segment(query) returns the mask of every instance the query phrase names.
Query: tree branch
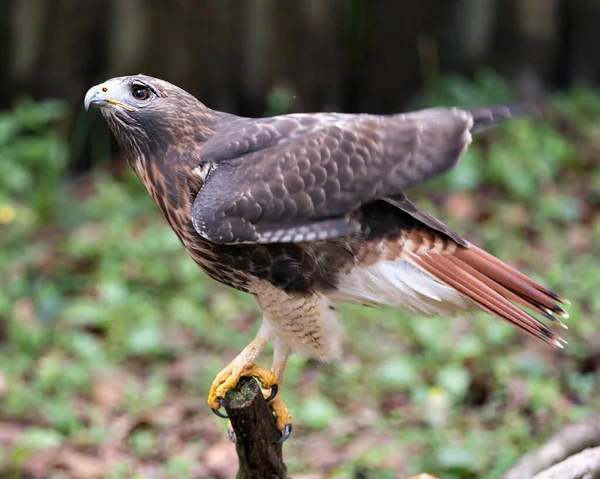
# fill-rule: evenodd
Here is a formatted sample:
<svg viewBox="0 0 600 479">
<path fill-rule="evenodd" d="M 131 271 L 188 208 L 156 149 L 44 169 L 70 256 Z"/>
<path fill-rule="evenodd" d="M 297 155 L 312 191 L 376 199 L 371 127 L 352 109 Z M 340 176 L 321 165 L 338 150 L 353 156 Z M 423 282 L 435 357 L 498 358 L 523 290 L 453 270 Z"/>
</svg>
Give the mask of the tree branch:
<svg viewBox="0 0 600 479">
<path fill-rule="evenodd" d="M 536 475 L 533 479 L 594 479 L 600 477 L 600 447 L 587 449 L 571 457 Z"/>
<path fill-rule="evenodd" d="M 274 416 L 263 397 L 257 382 L 252 378 L 242 378 L 235 388 L 227 392 L 223 405 L 229 417 L 236 439 L 236 450 L 239 462 L 239 468 L 236 479 L 290 479 L 282 457 L 282 446 L 276 443 L 282 434 L 277 429 Z"/>
<path fill-rule="evenodd" d="M 517 479 L 534 477 L 538 473 L 547 469 L 571 456 L 574 456 L 566 462 L 572 467 L 576 460 L 575 458 L 586 459 L 588 455 L 573 455 L 583 450 L 583 449 L 600 445 L 600 416 L 593 416 L 578 423 L 566 426 L 562 429 L 536 450 L 523 456 L 505 475 L 503 479 Z M 539 474 L 540 478 L 560 477 L 566 479 L 579 479 L 596 476 L 575 475 L 547 476 Z M 585 464 L 581 463 L 581 471 L 585 471 Z M 543 473 L 551 471 L 554 467 Z"/>
</svg>

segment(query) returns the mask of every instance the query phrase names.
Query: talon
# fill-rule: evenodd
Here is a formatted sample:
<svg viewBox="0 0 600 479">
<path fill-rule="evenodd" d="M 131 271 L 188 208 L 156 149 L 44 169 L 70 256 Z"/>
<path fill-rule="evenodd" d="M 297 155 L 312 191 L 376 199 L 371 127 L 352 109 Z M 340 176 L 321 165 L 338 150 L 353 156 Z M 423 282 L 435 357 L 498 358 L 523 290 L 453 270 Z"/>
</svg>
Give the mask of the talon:
<svg viewBox="0 0 600 479">
<path fill-rule="evenodd" d="M 292 424 L 290 423 L 286 423 L 283 430 L 281 438 L 274 443 L 280 445 L 281 444 L 286 441 L 289 437 L 292 431 Z"/>
<path fill-rule="evenodd" d="M 210 408 L 215 415 L 221 418 L 228 419 L 228 416 L 222 413 L 217 409 L 213 408 Z"/>
<path fill-rule="evenodd" d="M 278 350 L 275 346 L 276 357 L 280 359 L 273 363 L 272 370 L 268 370 L 256 365 L 255 361 L 269 340 L 259 332 L 255 339 L 228 365 L 220 371 L 212 382 L 207 402 L 214 414 L 222 418 L 229 418 L 219 410 L 226 406 L 226 393 L 237 386 L 242 377 L 253 377 L 260 383 L 262 394 L 276 418 L 276 427 L 282 434 L 276 444 L 281 444 L 290 436 L 292 428 L 292 418 L 280 397 L 280 386 L 286 362 L 290 352 L 286 347 Z M 228 429 L 228 437 L 234 444 L 237 440 L 229 422 Z"/>
<path fill-rule="evenodd" d="M 236 387 L 241 377 L 255 377 L 260 383 L 263 389 L 271 389 L 277 383 L 274 374 L 270 371 L 253 364 L 248 365 L 246 364 L 238 365 L 235 360 L 230 365 L 225 368 L 218 374 L 213 382 L 209 393 L 208 402 L 209 406 L 213 409 L 219 409 L 223 404 L 223 399 L 228 391 Z"/>
<path fill-rule="evenodd" d="M 232 443 L 237 443 L 237 439 L 231 425 L 231 421 L 228 425 L 227 432 L 229 438 Z"/>
<path fill-rule="evenodd" d="M 275 397 L 277 395 L 278 389 L 278 384 L 276 383 L 271 386 L 271 387 L 269 396 L 265 397 L 265 401 L 268 402 L 272 401 Z"/>
<path fill-rule="evenodd" d="M 281 432 L 282 436 L 276 441 L 276 444 L 282 444 L 290 436 L 292 429 L 292 418 L 287 408 L 281 399 L 281 397 L 278 393 L 269 403 L 269 406 L 275 415 L 276 417 L 276 423 L 277 429 Z"/>
</svg>

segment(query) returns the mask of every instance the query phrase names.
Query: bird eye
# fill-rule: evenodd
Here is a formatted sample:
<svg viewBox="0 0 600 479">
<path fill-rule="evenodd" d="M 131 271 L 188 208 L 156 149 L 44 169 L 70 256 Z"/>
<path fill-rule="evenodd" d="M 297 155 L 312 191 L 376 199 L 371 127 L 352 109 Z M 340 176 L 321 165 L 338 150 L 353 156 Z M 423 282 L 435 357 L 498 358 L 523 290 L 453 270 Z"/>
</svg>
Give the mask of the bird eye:
<svg viewBox="0 0 600 479">
<path fill-rule="evenodd" d="M 133 85 L 132 90 L 132 94 L 136 99 L 141 100 L 147 100 L 150 96 L 151 93 L 149 88 L 146 87 L 141 85 Z"/>
</svg>

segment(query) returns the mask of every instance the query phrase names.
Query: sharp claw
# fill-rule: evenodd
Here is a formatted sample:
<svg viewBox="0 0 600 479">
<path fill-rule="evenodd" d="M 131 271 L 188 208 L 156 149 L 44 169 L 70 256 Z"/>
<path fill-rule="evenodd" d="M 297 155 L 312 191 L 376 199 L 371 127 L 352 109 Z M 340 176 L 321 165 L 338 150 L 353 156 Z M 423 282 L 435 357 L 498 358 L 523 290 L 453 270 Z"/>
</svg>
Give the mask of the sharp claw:
<svg viewBox="0 0 600 479">
<path fill-rule="evenodd" d="M 228 419 L 228 416 L 222 413 L 217 409 L 211 408 L 212 412 L 217 416 L 221 418 Z"/>
<path fill-rule="evenodd" d="M 232 443 L 237 443 L 237 439 L 232 428 L 230 427 L 229 426 L 227 430 L 228 436 L 229 438 Z"/>
<path fill-rule="evenodd" d="M 277 440 L 275 444 L 281 444 L 286 441 L 289 437 L 292 431 L 292 424 L 286 423 L 284 429 L 282 433 L 282 437 Z"/>
<path fill-rule="evenodd" d="M 277 394 L 278 390 L 278 386 L 277 384 L 273 384 L 273 386 L 271 387 L 269 396 L 265 398 L 265 401 L 268 402 L 274 399 Z"/>
</svg>

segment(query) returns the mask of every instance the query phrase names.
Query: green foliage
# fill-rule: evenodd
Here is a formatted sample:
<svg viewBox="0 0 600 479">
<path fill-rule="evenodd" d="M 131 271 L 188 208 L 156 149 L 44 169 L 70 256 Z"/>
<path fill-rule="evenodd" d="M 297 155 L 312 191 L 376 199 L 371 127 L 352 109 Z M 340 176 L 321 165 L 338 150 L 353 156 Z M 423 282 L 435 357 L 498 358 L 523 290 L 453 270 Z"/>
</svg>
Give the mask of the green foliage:
<svg viewBox="0 0 600 479">
<path fill-rule="evenodd" d="M 495 104 L 508 104 L 512 98 L 512 93 L 510 87 L 504 79 L 492 70 L 482 69 L 477 72 L 472 80 L 463 76 L 449 74 L 441 77 L 432 82 L 421 94 L 417 96 L 414 104 L 424 104 L 430 106 L 441 106 L 458 105 L 466 107 L 478 107 Z"/>
<path fill-rule="evenodd" d="M 66 106 L 62 101 L 48 100 L 41 103 L 34 103 L 30 101 L 21 101 L 14 110 L 0 114 L 0 169 L 3 173 L 0 177 L 0 206 L 11 207 L 18 211 L 15 216 L 24 221 L 49 220 L 59 199 L 56 194 L 60 189 L 60 179 L 65 175 L 65 167 L 68 160 L 68 150 L 53 126 L 65 115 Z"/>
<path fill-rule="evenodd" d="M 267 108 L 263 116 L 274 116 L 289 113 L 295 98 L 294 93 L 288 86 L 283 85 L 279 85 L 274 87 L 268 92 L 266 100 Z"/>
<path fill-rule="evenodd" d="M 600 100 L 593 90 L 576 90 L 552 99 L 545 120 L 518 120 L 481 136 L 455 170 L 413 192 L 411 197 L 465 235 L 509 263 L 528 271 L 571 300 L 567 349 L 562 354 L 541 346 L 497 320 L 481 313 L 425 320 L 403 311 L 343 307 L 341 312 L 348 340 L 344 362 L 322 365 L 296 355 L 290 359 L 282 394 L 295 419 L 295 431 L 286 448 L 291 473 L 305 472 L 308 457 L 313 470 L 328 466 L 330 477 L 390 478 L 425 471 L 446 478 L 500 477 L 517 459 L 565 423 L 575 421 L 600 408 L 600 376 L 593 362 L 600 302 L 597 296 L 600 234 L 600 175 L 597 160 L 600 155 Z M 130 171 L 113 178 L 100 170 L 68 184 L 62 182 L 67 150 L 54 126 L 62 106 L 25 104 L 0 118 L 0 167 L 12 174 L 0 177 L 0 228 L 0 317 L 3 343 L 0 349 L 0 423 L 9 421 L 24 430 L 0 453 L 0 476 L 20 471 L 39 452 L 69 447 L 92 458 L 122 433 L 118 448 L 127 454 L 106 468 L 106 478 L 145 477 L 138 465 L 155 468 L 158 477 L 192 477 L 199 463 L 225 435 L 225 426 L 205 406 L 204 399 L 213 376 L 254 336 L 259 311 L 253 299 L 214 284 L 196 268 Z M 505 101 L 510 96 L 507 86 L 487 72 L 472 82 L 456 78 L 425 97 L 433 103 L 487 104 Z M 185 427 L 197 421 L 201 426 L 192 435 Z M 9 205 L 16 214 L 2 217 L 2 207 Z M 285 108 L 284 99 L 273 99 L 273 108 Z"/>
<path fill-rule="evenodd" d="M 570 191 L 561 192 L 555 191 L 553 195 L 540 195 L 540 190 L 555 189 L 556 183 L 573 176 L 571 172 L 581 171 L 584 165 L 570 138 L 561 131 L 562 126 L 558 120 L 565 119 L 573 123 L 587 139 L 593 124 L 589 119 L 600 114 L 600 103 L 597 95 L 589 90 L 576 90 L 566 102 L 563 96 L 558 96 L 545 106 L 550 122 L 537 118 L 525 118 L 511 121 L 498 130 L 482 135 L 487 138 L 494 137 L 503 144 L 510 144 L 510 148 L 491 147 L 489 142 L 475 142 L 461 161 L 460 166 L 430 183 L 425 188 L 436 187 L 448 191 L 496 190 L 514 200 L 529 210 L 540 212 L 539 221 L 561 220 L 565 222 L 576 220 L 579 212 Z M 509 86 L 495 73 L 485 70 L 478 73 L 473 81 L 460 77 L 449 76 L 431 87 L 424 96 L 426 106 L 457 105 L 467 107 L 512 103 Z"/>
</svg>

